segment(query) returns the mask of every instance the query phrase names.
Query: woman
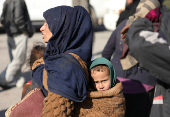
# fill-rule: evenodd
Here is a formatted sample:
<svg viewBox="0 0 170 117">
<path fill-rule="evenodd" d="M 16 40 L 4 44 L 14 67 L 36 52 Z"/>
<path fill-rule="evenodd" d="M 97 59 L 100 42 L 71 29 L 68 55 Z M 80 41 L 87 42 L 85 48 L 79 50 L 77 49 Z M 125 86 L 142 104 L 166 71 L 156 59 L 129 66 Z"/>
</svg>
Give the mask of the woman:
<svg viewBox="0 0 170 117">
<path fill-rule="evenodd" d="M 42 33 L 44 41 L 47 45 L 43 58 L 38 60 L 34 62 L 32 69 L 32 75 L 33 79 L 41 88 L 46 97 L 45 103 L 43 111 L 42 116 L 61 115 L 70 115 L 73 108 L 73 102 L 81 102 L 86 99 L 87 93 L 87 73 L 85 69 L 87 69 L 86 63 L 88 66 L 91 60 L 92 52 L 92 25 L 89 13 L 83 7 L 79 6 L 75 6 L 74 8 L 67 6 L 59 6 L 46 10 L 43 15 L 45 19 L 45 24 L 39 29 Z M 63 104 L 70 104 L 70 107 L 66 107 L 68 111 L 64 110 L 61 110 Z M 51 102 L 51 97 L 55 98 L 52 103 Z M 83 70 L 82 66 L 84 66 Z"/>
</svg>

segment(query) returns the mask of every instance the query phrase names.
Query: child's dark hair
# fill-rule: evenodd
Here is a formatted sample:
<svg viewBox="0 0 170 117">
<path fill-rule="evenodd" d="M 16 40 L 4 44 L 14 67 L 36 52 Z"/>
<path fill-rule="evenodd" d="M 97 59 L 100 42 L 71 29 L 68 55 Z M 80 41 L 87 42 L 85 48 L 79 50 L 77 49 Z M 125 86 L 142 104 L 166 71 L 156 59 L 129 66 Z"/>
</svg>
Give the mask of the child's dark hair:
<svg viewBox="0 0 170 117">
<path fill-rule="evenodd" d="M 37 60 L 43 57 L 44 51 L 45 53 L 45 48 L 46 48 L 44 43 L 42 42 L 37 42 L 35 43 L 34 44 L 34 45 L 31 51 L 29 59 L 27 61 L 27 65 L 31 67 L 29 68 L 32 68 L 33 63 Z"/>
</svg>

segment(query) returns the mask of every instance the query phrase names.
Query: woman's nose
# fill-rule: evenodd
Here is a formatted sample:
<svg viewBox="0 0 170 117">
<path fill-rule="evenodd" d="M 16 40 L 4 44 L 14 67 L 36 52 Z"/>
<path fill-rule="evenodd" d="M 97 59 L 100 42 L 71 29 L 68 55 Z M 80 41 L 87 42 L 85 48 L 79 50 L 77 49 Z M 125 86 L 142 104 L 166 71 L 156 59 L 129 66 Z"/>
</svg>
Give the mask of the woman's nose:
<svg viewBox="0 0 170 117">
<path fill-rule="evenodd" d="M 40 31 L 43 31 L 44 29 L 44 25 L 42 25 L 40 29 Z"/>
</svg>

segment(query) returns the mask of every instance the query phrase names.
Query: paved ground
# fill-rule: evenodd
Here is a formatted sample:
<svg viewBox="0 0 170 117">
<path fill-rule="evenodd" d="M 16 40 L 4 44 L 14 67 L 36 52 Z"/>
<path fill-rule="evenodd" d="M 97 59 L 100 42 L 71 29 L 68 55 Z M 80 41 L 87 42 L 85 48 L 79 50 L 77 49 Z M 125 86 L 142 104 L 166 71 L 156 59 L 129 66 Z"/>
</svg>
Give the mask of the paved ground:
<svg viewBox="0 0 170 117">
<path fill-rule="evenodd" d="M 4 117 L 5 116 L 4 114 L 7 109 L 11 106 L 15 104 L 20 101 L 21 97 L 22 89 L 16 88 L 14 84 L 10 84 L 11 88 L 7 89 L 2 89 L 0 86 L 0 117 Z M 101 56 L 101 53 L 108 39 L 111 34 L 111 31 L 107 31 L 102 27 L 97 27 L 95 30 L 95 40 L 93 48 L 93 58 L 96 58 Z M 6 40 L 6 34 L 2 33 L 0 35 L 0 56 L 1 54 L 0 61 L 0 72 L 2 72 L 3 68 L 4 70 L 6 66 L 9 62 L 8 51 Z M 28 47 L 27 56 L 29 55 L 29 51 L 32 47 L 34 42 L 38 41 L 42 41 L 43 43 L 42 37 L 40 32 L 36 32 L 36 33 L 32 38 L 28 40 Z M 27 81 L 29 81 L 31 77 L 31 72 L 27 66 L 25 64 L 22 69 L 24 75 Z"/>
</svg>

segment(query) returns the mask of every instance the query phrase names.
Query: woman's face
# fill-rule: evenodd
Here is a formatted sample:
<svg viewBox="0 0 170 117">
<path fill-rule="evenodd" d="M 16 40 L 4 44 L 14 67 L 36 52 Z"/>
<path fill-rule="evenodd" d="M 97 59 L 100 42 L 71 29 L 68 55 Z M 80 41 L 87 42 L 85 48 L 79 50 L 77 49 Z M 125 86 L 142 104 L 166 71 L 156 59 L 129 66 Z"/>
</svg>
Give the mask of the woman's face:
<svg viewBox="0 0 170 117">
<path fill-rule="evenodd" d="M 43 25 L 40 29 L 41 32 L 43 36 L 44 42 L 47 43 L 52 36 L 52 32 L 50 31 L 47 23 L 45 19 L 45 21 Z"/>
</svg>

